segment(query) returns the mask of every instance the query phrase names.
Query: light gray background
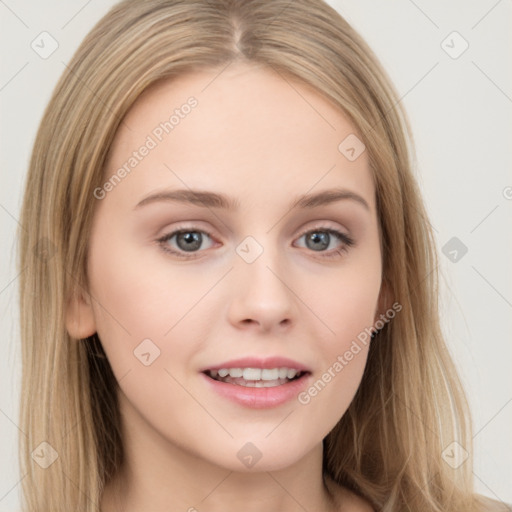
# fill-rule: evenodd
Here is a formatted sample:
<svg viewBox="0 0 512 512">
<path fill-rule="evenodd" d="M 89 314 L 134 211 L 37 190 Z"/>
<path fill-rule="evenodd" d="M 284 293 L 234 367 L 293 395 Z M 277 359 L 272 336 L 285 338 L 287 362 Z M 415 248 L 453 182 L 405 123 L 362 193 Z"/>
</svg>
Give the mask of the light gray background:
<svg viewBox="0 0 512 512">
<path fill-rule="evenodd" d="M 456 262 L 450 246 L 441 255 L 443 320 L 448 342 L 464 380 L 474 415 L 475 486 L 479 492 L 512 503 L 512 380 L 510 374 L 512 359 L 512 241 L 511 237 L 512 203 L 511 143 L 512 139 L 511 0 L 454 1 L 398 0 L 389 3 L 372 0 L 329 1 L 367 39 L 395 83 L 411 119 L 417 147 L 420 181 L 440 250 L 455 236 L 469 249 L 465 255 L 458 249 Z M 0 315 L 3 350 L 0 365 L 0 512 L 17 510 L 20 477 L 17 473 L 17 452 L 20 357 L 14 238 L 30 152 L 39 122 L 54 85 L 83 37 L 114 1 L 0 0 L 2 65 L 0 75 L 1 130 L 0 255 Z M 44 60 L 30 46 L 44 30 L 50 33 L 60 46 L 51 56 Z M 465 43 L 451 32 L 457 31 L 470 46 L 459 58 L 451 58 Z"/>
</svg>

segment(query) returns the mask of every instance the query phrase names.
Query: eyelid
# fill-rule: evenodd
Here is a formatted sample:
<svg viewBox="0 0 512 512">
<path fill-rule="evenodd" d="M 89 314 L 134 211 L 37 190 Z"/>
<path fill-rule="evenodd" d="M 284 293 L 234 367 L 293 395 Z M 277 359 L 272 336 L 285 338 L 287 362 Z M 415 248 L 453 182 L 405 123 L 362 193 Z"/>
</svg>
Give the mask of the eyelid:
<svg viewBox="0 0 512 512">
<path fill-rule="evenodd" d="M 311 224 L 306 228 L 300 231 L 300 236 L 302 236 L 313 231 L 318 231 L 333 232 L 338 233 L 350 238 L 348 234 L 343 231 L 343 229 L 336 224 L 332 222 L 326 221 L 318 221 L 315 223 Z"/>
</svg>

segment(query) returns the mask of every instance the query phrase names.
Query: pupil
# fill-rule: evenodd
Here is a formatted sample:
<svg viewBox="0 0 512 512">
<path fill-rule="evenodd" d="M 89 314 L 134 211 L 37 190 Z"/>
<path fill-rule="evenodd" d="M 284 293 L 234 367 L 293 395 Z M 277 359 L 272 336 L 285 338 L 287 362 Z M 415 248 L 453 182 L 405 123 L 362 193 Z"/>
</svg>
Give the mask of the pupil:
<svg viewBox="0 0 512 512">
<path fill-rule="evenodd" d="M 186 233 L 181 233 L 177 235 L 177 240 L 176 242 L 180 248 L 185 251 L 193 251 L 199 249 L 201 245 L 202 239 L 202 235 L 197 232 L 184 232 Z M 184 242 L 183 244 L 179 242 Z"/>
<path fill-rule="evenodd" d="M 306 244 L 308 248 L 315 250 L 321 250 L 326 248 L 329 246 L 330 236 L 328 233 L 322 232 L 315 232 L 310 234 L 306 238 Z"/>
</svg>

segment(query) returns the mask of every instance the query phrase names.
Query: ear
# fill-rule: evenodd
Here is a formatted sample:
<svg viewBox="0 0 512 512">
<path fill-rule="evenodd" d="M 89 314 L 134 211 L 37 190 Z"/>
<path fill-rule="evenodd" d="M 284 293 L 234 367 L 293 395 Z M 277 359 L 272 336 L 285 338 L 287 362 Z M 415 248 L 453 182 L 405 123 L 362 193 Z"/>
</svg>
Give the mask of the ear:
<svg viewBox="0 0 512 512">
<path fill-rule="evenodd" d="M 66 329 L 71 337 L 77 339 L 84 339 L 92 335 L 96 332 L 96 328 L 90 295 L 81 288 L 74 290 L 73 294 L 67 302 L 66 319 Z"/>
</svg>

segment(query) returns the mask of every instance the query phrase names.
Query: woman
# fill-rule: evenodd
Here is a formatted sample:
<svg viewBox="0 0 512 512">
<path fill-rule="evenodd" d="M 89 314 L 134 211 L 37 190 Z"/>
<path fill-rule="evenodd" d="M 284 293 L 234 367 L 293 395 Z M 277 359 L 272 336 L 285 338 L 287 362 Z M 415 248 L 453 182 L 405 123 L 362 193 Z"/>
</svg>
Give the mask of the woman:
<svg viewBox="0 0 512 512">
<path fill-rule="evenodd" d="M 41 123 L 31 160 L 21 223 L 31 229 L 20 233 L 21 262 L 21 317 L 23 348 L 22 465 L 26 510 L 252 510 L 346 510 L 477 511 L 491 508 L 472 492 L 469 419 L 464 395 L 440 333 L 436 294 L 436 263 L 431 232 L 411 169 L 412 152 L 406 119 L 393 88 L 369 47 L 335 11 L 320 1 L 128 1 L 118 4 L 89 33 L 61 78 Z"/>
</svg>

